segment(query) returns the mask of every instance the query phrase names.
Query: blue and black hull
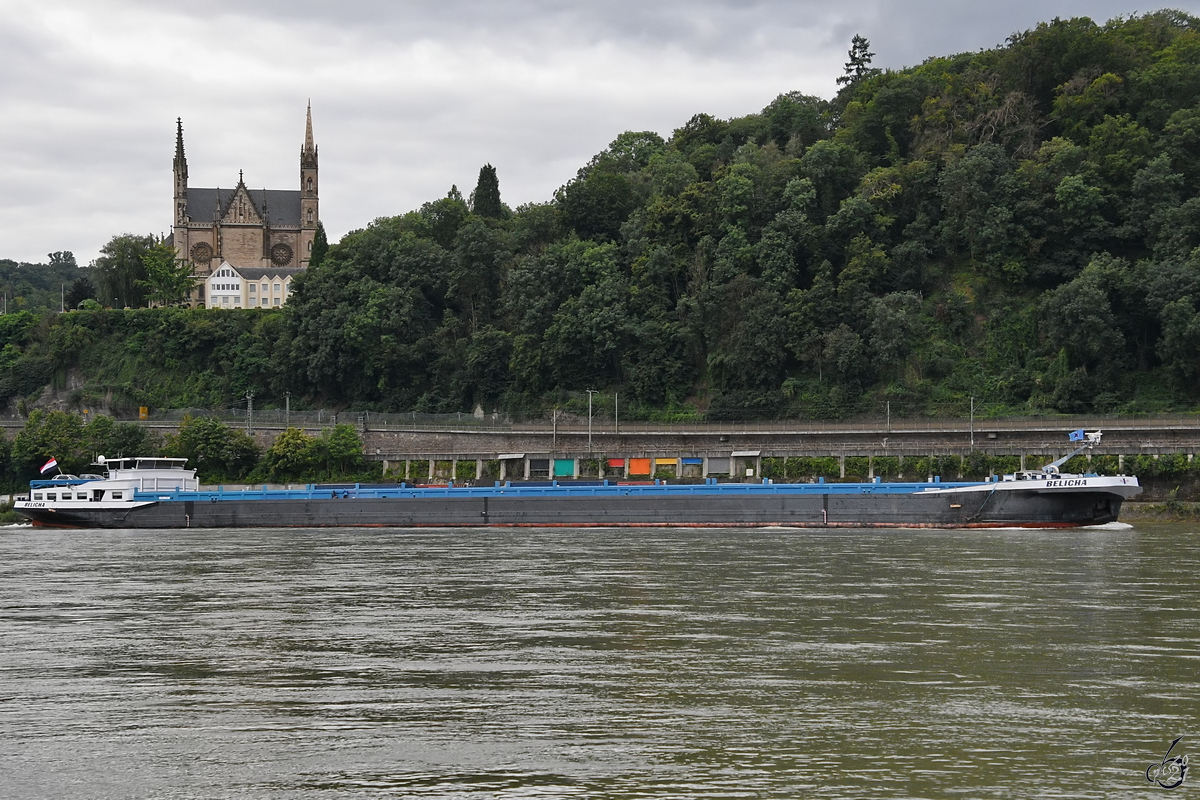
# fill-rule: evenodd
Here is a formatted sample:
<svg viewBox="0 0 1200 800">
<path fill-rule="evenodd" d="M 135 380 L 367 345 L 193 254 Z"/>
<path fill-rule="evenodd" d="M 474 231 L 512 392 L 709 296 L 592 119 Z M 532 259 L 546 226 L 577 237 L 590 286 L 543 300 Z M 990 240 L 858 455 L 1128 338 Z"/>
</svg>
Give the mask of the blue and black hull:
<svg viewBox="0 0 1200 800">
<path fill-rule="evenodd" d="M 1076 527 L 1116 521 L 1124 498 L 1119 493 L 1104 491 L 1045 492 L 957 490 L 950 486 L 938 492 L 900 491 L 895 485 L 865 484 L 856 492 L 837 485 L 796 487 L 767 485 L 694 487 L 676 486 L 609 486 L 595 492 L 559 487 L 543 489 L 416 489 L 384 491 L 352 490 L 345 491 L 182 493 L 169 499 L 147 498 L 132 508 L 68 508 L 20 509 L 37 524 L 45 526 L 93 528 L 365 527 L 622 527 L 668 526 L 841 528 L 850 527 L 964 528 L 969 527 Z"/>
</svg>

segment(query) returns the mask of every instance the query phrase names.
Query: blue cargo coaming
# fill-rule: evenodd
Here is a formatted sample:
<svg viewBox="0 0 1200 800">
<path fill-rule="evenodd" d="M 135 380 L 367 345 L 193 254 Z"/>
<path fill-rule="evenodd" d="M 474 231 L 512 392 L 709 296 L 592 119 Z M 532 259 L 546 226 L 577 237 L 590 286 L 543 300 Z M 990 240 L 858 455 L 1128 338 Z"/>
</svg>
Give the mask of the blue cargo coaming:
<svg viewBox="0 0 1200 800">
<path fill-rule="evenodd" d="M 543 497 L 611 497 L 628 496 L 634 493 L 645 496 L 819 495 L 826 494 L 908 494 L 929 489 L 978 486 L 980 482 L 846 483 L 779 484 L 766 481 L 756 484 L 666 484 L 624 484 L 616 482 L 581 484 L 562 482 L 529 485 L 509 482 L 486 487 L 474 486 L 411 486 L 383 487 L 357 484 L 336 486 L 314 484 L 302 489 L 248 489 L 156 492 L 152 491 L 134 491 L 133 498 L 138 501 L 170 501 L 233 502 L 255 500 L 391 499 L 469 498 L 515 496 L 530 498 Z"/>
</svg>

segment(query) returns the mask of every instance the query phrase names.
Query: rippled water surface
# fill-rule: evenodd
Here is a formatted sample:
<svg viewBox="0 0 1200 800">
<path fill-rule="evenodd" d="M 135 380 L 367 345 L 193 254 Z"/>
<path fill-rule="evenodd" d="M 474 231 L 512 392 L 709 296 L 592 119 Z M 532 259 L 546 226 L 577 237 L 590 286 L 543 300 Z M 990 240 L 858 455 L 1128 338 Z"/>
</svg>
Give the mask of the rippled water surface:
<svg viewBox="0 0 1200 800">
<path fill-rule="evenodd" d="M 1142 525 L 1077 531 L 839 532 L 692 530 L 383 530 L 93 531 L 0 529 L 0 797 L 73 798 L 595 797 L 600 798 L 1124 797 L 1162 794 L 1143 774 L 1179 734 L 1181 751 L 1200 755 L 1200 533 L 1195 525 Z"/>
</svg>

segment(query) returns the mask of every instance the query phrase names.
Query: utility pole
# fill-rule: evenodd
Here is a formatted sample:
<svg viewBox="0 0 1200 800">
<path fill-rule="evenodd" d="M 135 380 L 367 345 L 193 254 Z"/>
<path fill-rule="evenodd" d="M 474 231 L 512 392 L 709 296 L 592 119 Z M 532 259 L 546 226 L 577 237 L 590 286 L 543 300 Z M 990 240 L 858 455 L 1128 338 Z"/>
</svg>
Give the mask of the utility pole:
<svg viewBox="0 0 1200 800">
<path fill-rule="evenodd" d="M 245 396 L 247 400 L 247 431 L 248 435 L 252 435 L 253 431 L 252 425 L 253 399 L 254 395 L 252 391 L 247 391 Z"/>
<path fill-rule="evenodd" d="M 589 389 L 585 391 L 588 393 L 589 402 L 588 421 L 588 449 L 589 455 L 592 451 L 592 429 L 593 407 L 593 396 L 597 391 Z"/>
<path fill-rule="evenodd" d="M 558 409 L 554 408 L 552 411 L 552 451 L 556 451 L 557 431 L 557 413 Z"/>
<path fill-rule="evenodd" d="M 614 433 L 619 433 L 619 394 L 614 392 Z"/>
<path fill-rule="evenodd" d="M 285 429 L 290 428 L 290 392 L 285 392 Z"/>
<path fill-rule="evenodd" d="M 65 284 L 60 283 L 60 313 L 65 313 Z"/>
<path fill-rule="evenodd" d="M 973 452 L 974 446 L 974 397 L 971 395 L 970 416 L 970 447 Z"/>
<path fill-rule="evenodd" d="M 890 434 L 891 431 L 890 412 L 890 401 L 887 401 L 887 430 Z"/>
</svg>

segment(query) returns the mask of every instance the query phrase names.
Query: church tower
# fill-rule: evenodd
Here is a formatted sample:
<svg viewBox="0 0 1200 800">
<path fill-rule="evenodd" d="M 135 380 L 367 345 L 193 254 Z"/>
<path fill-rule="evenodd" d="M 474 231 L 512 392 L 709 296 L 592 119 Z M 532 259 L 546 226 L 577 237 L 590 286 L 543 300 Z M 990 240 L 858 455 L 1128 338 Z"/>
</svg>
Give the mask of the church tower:
<svg viewBox="0 0 1200 800">
<path fill-rule="evenodd" d="M 301 205 L 301 250 L 300 255 L 301 265 L 306 267 L 309 261 L 316 231 L 319 221 L 318 194 L 318 149 L 314 143 L 310 102 L 307 109 L 305 139 L 300 155 Z"/>
<path fill-rule="evenodd" d="M 174 181 L 174 227 L 186 226 L 187 220 L 187 193 L 188 175 L 187 164 L 184 149 L 181 118 L 177 118 L 177 133 L 176 148 L 173 165 Z"/>
</svg>

